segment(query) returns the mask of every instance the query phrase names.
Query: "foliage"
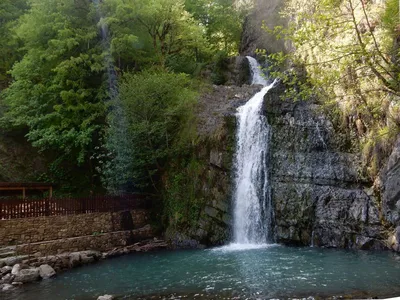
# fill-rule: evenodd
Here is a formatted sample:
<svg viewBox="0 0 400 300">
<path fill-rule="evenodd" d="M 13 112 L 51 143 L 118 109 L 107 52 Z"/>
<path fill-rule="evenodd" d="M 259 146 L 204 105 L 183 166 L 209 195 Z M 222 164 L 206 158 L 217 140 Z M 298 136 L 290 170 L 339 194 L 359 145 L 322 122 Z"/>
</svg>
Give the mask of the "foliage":
<svg viewBox="0 0 400 300">
<path fill-rule="evenodd" d="M 400 94 L 400 73 L 392 58 L 396 55 L 393 48 L 392 34 L 382 24 L 382 18 L 387 18 L 394 13 L 390 7 L 391 3 L 386 7 L 368 1 L 358 0 L 331 0 L 317 1 L 289 0 L 282 14 L 290 21 L 287 28 L 279 27 L 265 29 L 290 43 L 294 51 L 288 54 L 278 53 L 268 55 L 272 62 L 272 75 L 280 78 L 288 86 L 287 90 L 291 97 L 299 99 L 306 99 L 310 97 L 316 97 L 329 106 L 333 103 L 337 103 L 347 119 L 348 130 L 354 130 L 358 135 L 362 143 L 369 144 L 368 140 L 375 140 L 383 128 L 390 124 L 390 131 L 397 131 L 399 117 L 396 113 Z M 282 66 L 290 67 L 288 71 L 282 72 Z M 381 165 L 383 159 L 377 159 Z M 369 172 L 372 177 L 374 172 Z"/>
<path fill-rule="evenodd" d="M 101 45 L 95 18 L 90 3 L 84 1 L 30 0 L 31 10 L 20 18 L 19 24 L 15 30 L 16 35 L 23 41 L 26 53 L 22 59 L 15 64 L 11 72 L 14 80 L 6 92 L 6 99 L 7 109 L 5 117 L 13 127 L 25 126 L 29 128 L 27 136 L 28 140 L 41 151 L 57 151 L 60 160 L 72 161 L 81 165 L 88 162 L 88 158 L 94 150 L 98 139 L 101 134 L 105 113 L 103 101 L 106 95 L 102 80 L 104 72 L 104 55 Z M 89 163 L 86 167 L 90 168 Z"/>
<path fill-rule="evenodd" d="M 13 35 L 11 30 L 16 20 L 26 11 L 27 7 L 26 0 L 2 0 L 0 3 L 0 38 L 1 42 L 0 47 L 0 91 L 8 85 L 9 79 L 7 72 L 11 67 L 15 61 L 20 57 L 18 52 L 20 44 L 17 38 Z"/>
<path fill-rule="evenodd" d="M 26 138 L 49 159 L 48 172 L 37 179 L 58 183 L 70 190 L 80 191 L 79 187 L 90 185 L 93 191 L 101 184 L 99 178 L 103 177 L 109 188 L 114 191 L 126 186 L 144 190 L 159 188 L 162 175 L 169 159 L 175 155 L 187 152 L 194 135 L 193 106 L 195 95 L 191 80 L 180 72 L 196 76 L 216 58 L 216 72 L 222 61 L 217 54 L 221 49 L 230 54 L 235 53 L 240 37 L 243 10 L 236 8 L 231 0 L 204 0 L 198 1 L 166 0 L 5 0 L 0 5 L 0 36 L 3 42 L 0 46 L 0 87 L 8 86 L 0 103 L 0 129 L 27 131 Z M 117 81 L 122 80 L 119 94 Z"/>
<path fill-rule="evenodd" d="M 201 197 L 199 192 L 204 181 L 202 176 L 206 168 L 202 162 L 200 161 L 193 155 L 187 159 L 177 159 L 176 164 L 170 167 L 165 185 L 163 214 L 164 224 L 167 224 L 176 229 L 194 228 L 204 205 L 204 199 Z"/>
<path fill-rule="evenodd" d="M 215 56 L 212 77 L 211 77 L 213 84 L 220 85 L 225 84 L 227 80 L 225 74 L 228 68 L 228 57 L 227 53 L 223 51 L 219 51 Z"/>
<path fill-rule="evenodd" d="M 108 17 L 104 20 L 110 28 L 113 36 L 111 44 L 113 53 L 121 57 L 121 53 L 127 54 L 139 60 L 156 63 L 163 67 L 166 66 L 167 60 L 174 56 L 178 55 L 191 56 L 195 58 L 196 52 L 200 51 L 205 48 L 206 43 L 203 36 L 203 28 L 185 9 L 184 0 L 137 0 L 128 2 L 120 0 L 110 0 L 104 2 L 104 10 L 107 11 Z M 139 53 L 135 54 L 135 50 L 140 49 Z"/>
<path fill-rule="evenodd" d="M 192 12 L 194 17 L 204 25 L 206 29 L 206 34 L 209 42 L 215 51 L 223 51 L 232 55 L 237 54 L 241 36 L 243 21 L 247 11 L 242 5 L 242 7 L 235 5 L 236 1 L 230 0 L 186 0 L 186 4 L 188 11 Z"/>
<path fill-rule="evenodd" d="M 112 154 L 114 158 L 106 167 L 106 176 L 105 180 L 110 190 L 117 190 L 122 186 L 129 184 L 128 180 L 134 183 L 134 188 L 144 190 L 148 189 L 153 190 L 159 189 L 160 177 L 163 173 L 169 160 L 177 156 L 182 155 L 191 147 L 194 137 L 195 124 L 193 120 L 193 112 L 196 96 L 187 75 L 170 73 L 164 71 L 150 70 L 135 74 L 125 74 L 120 86 L 119 102 L 125 112 L 123 116 L 118 114 L 119 110 L 114 110 L 110 118 L 117 119 L 125 118 L 125 122 L 126 130 L 112 126 L 108 133 L 115 137 L 115 131 L 125 132 L 125 135 L 119 133 L 119 140 L 110 139 L 107 148 Z M 117 148 L 122 144 L 127 144 L 131 145 L 122 149 Z"/>
<path fill-rule="evenodd" d="M 399 22 L 400 18 L 399 11 L 399 4 L 397 0 L 387 0 L 386 7 L 385 11 L 382 17 L 382 21 L 384 26 L 397 37 L 399 34 Z"/>
</svg>

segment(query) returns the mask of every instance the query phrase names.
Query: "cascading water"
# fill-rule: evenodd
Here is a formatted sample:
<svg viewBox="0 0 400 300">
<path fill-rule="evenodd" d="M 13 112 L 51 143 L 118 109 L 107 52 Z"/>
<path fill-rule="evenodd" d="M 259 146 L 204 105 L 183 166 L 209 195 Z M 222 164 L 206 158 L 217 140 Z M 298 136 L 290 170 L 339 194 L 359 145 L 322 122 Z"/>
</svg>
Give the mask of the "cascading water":
<svg viewBox="0 0 400 300">
<path fill-rule="evenodd" d="M 107 72 L 108 90 L 110 102 L 109 109 L 108 122 L 110 126 L 108 132 L 106 143 L 106 148 L 113 157 L 112 163 L 103 171 L 105 175 L 105 181 L 108 191 L 116 194 L 125 192 L 128 181 L 124 176 L 131 168 L 131 152 L 133 147 L 128 138 L 128 130 L 129 124 L 120 99 L 118 89 L 117 75 L 111 53 L 111 43 L 108 26 L 105 17 L 102 12 L 101 6 L 102 0 L 91 0 L 96 10 L 99 20 L 98 25 L 101 33 L 104 61 Z"/>
<path fill-rule="evenodd" d="M 236 147 L 235 164 L 236 172 L 235 177 L 234 208 L 234 245 L 252 246 L 263 245 L 271 241 L 273 237 L 271 231 L 272 213 L 270 191 L 268 179 L 268 154 L 269 142 L 271 131 L 266 118 L 262 113 L 262 106 L 264 97 L 269 90 L 275 85 L 273 83 L 269 85 L 262 75 L 259 65 L 255 59 L 251 57 L 247 57 L 251 66 L 252 78 L 252 84 L 260 84 L 264 86 L 261 91 L 256 94 L 244 105 L 238 108 L 237 118 L 238 120 L 237 143 Z"/>
</svg>

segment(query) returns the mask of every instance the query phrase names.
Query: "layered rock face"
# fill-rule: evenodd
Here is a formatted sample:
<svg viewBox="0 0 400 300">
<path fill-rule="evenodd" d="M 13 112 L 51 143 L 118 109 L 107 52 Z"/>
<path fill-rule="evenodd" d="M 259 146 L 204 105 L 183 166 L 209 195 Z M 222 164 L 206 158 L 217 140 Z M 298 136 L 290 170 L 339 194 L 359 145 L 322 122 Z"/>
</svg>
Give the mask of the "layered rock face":
<svg viewBox="0 0 400 300">
<path fill-rule="evenodd" d="M 311 245 L 327 247 L 371 249 L 381 249 L 385 247 L 385 238 L 384 229 L 380 219 L 380 207 L 370 188 L 373 184 L 365 181 L 358 176 L 360 166 L 359 153 L 352 153 L 343 143 L 343 138 L 334 128 L 331 123 L 321 112 L 320 106 L 311 100 L 304 102 L 294 102 L 290 99 L 283 101 L 280 97 L 284 91 L 284 86 L 278 86 L 267 94 L 265 100 L 265 113 L 272 128 L 272 135 L 270 149 L 270 168 L 271 194 L 274 205 L 275 221 L 275 231 L 277 242 L 300 245 Z"/>
<path fill-rule="evenodd" d="M 381 172 L 380 181 L 382 204 L 382 213 L 385 220 L 390 223 L 396 226 L 400 226 L 400 137 L 397 141 L 385 167 Z"/>
<path fill-rule="evenodd" d="M 382 217 L 390 228 L 387 246 L 395 251 L 400 252 L 400 136 L 399 136 L 386 165 L 381 172 L 376 184 L 380 190 L 382 210 Z"/>
</svg>

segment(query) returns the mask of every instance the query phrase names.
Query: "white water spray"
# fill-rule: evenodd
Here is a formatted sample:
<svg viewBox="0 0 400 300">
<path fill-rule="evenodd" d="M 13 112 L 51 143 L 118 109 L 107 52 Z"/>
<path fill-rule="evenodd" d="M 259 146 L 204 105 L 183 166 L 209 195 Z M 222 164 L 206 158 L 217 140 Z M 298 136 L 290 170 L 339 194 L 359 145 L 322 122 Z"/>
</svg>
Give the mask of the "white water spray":
<svg viewBox="0 0 400 300">
<path fill-rule="evenodd" d="M 250 69 L 252 77 L 252 84 L 255 85 L 257 84 L 260 85 L 266 86 L 268 83 L 261 69 L 261 67 L 255 58 L 254 58 L 250 56 L 245 57 L 248 59 L 250 67 Z"/>
</svg>

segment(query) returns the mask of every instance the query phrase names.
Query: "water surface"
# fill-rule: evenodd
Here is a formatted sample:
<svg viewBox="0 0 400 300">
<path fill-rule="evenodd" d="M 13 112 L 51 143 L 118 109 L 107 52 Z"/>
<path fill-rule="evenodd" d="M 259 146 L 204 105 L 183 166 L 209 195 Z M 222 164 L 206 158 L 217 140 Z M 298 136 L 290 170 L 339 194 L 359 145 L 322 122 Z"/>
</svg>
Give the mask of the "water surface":
<svg viewBox="0 0 400 300">
<path fill-rule="evenodd" d="M 357 298 L 369 296 L 376 297 L 386 297 L 400 295 L 400 256 L 390 252 L 374 252 L 350 251 L 307 248 L 290 248 L 282 246 L 270 246 L 262 248 L 244 250 L 239 247 L 229 247 L 211 250 L 199 250 L 134 254 L 117 258 L 106 260 L 96 264 L 61 273 L 57 278 L 24 286 L 16 291 L 6 294 L 6 299 L 34 300 L 43 299 L 96 299 L 96 296 L 107 294 L 119 295 L 125 298 L 135 299 L 139 297 L 148 298 L 152 297 L 157 298 L 173 294 L 188 298 L 230 299 L 234 297 L 260 299 L 317 296 L 321 297 L 351 295 Z"/>
</svg>

